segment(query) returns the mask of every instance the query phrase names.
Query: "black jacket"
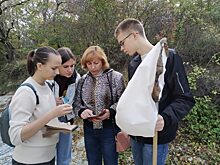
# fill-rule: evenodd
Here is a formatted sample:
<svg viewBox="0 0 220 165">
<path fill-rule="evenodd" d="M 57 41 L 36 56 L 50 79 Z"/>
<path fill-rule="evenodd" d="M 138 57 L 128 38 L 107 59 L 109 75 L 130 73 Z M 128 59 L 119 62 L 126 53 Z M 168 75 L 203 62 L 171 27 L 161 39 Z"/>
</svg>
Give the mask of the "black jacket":
<svg viewBox="0 0 220 165">
<path fill-rule="evenodd" d="M 164 79 L 165 83 L 159 103 L 159 114 L 163 117 L 165 124 L 164 129 L 158 133 L 158 144 L 163 144 L 171 142 L 175 137 L 178 126 L 178 122 L 188 114 L 190 110 L 194 105 L 195 101 L 190 91 L 189 85 L 183 64 L 181 58 L 173 49 L 169 49 L 168 57 L 167 62 L 165 67 L 166 71 L 164 75 Z M 140 56 L 136 55 L 130 62 L 128 66 L 128 74 L 130 80 L 139 65 L 141 60 Z M 140 142 L 148 144 L 152 144 L 153 138 L 148 138 L 137 136 L 130 136 Z"/>
</svg>

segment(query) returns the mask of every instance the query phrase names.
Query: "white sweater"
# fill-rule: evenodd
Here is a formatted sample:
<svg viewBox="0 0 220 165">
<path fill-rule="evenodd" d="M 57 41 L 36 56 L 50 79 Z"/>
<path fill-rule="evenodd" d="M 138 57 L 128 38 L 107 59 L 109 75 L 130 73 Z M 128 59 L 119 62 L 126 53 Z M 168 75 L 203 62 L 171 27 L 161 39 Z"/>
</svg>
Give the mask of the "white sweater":
<svg viewBox="0 0 220 165">
<path fill-rule="evenodd" d="M 46 83 L 44 86 L 40 85 L 30 76 L 24 83 L 30 83 L 35 89 L 39 98 L 39 103 L 40 104 L 36 105 L 36 97 L 33 91 L 29 87 L 25 86 L 19 87 L 15 93 L 10 104 L 9 109 L 10 107 L 11 116 L 9 134 L 12 143 L 16 146 L 13 153 L 13 159 L 21 163 L 29 164 L 47 162 L 53 159 L 55 155 L 56 144 L 58 141 L 58 134 L 45 138 L 42 137 L 42 130 L 38 131 L 35 135 L 28 139 L 23 142 L 21 140 L 21 131 L 23 126 L 37 119 L 56 106 L 54 95 Z M 57 118 L 52 120 L 58 120 Z"/>
</svg>

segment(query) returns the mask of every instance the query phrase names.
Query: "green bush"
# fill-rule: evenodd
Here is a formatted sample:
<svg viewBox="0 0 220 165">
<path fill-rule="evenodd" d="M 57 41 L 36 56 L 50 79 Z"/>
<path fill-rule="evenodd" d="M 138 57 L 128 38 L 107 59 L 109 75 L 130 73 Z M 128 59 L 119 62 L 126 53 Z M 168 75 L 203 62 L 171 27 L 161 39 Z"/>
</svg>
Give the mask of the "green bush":
<svg viewBox="0 0 220 165">
<path fill-rule="evenodd" d="M 205 97 L 200 97 L 196 98 L 196 104 L 189 115 L 185 118 L 184 123 L 188 124 L 187 125 L 187 126 L 184 130 L 185 134 L 188 134 L 190 138 L 191 137 L 193 141 L 204 144 L 209 145 L 215 145 L 215 143 L 219 143 L 220 141 L 220 122 L 219 117 L 220 119 L 219 107 L 218 107 L 214 104 L 212 102 L 211 98 L 208 96 L 203 96 Z"/>
<path fill-rule="evenodd" d="M 220 139 L 220 122 L 219 118 L 220 118 L 219 108 L 220 108 L 218 104 L 216 104 L 216 96 L 218 96 L 219 90 L 218 84 L 219 82 L 218 74 L 216 72 L 216 68 L 212 67 L 208 68 L 204 68 L 197 66 L 192 66 L 192 71 L 189 73 L 188 78 L 191 88 L 195 97 L 196 103 L 188 116 L 184 120 L 185 127 L 183 129 L 182 133 L 187 135 L 191 140 L 201 144 L 214 146 L 215 148 L 215 144 L 219 143 Z M 214 94 L 213 91 L 217 91 Z"/>
</svg>

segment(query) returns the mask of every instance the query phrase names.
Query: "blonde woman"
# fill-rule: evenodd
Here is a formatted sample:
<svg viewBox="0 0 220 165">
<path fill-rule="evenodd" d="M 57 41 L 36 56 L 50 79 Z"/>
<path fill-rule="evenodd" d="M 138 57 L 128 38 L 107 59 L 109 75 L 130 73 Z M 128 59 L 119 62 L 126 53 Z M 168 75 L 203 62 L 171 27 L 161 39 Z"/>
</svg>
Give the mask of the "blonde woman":
<svg viewBox="0 0 220 165">
<path fill-rule="evenodd" d="M 125 88 L 124 82 L 122 74 L 110 68 L 107 59 L 106 55 L 102 49 L 98 46 L 91 46 L 86 49 L 82 57 L 81 62 L 82 68 L 88 71 L 81 79 L 78 86 L 76 96 L 76 101 L 74 104 L 74 110 L 76 110 L 80 118 L 82 118 L 84 123 L 84 136 L 86 152 L 89 165 L 101 165 L 103 161 L 105 165 L 118 165 L 118 154 L 116 151 L 115 136 L 119 129 L 115 124 L 114 120 L 116 112 L 116 106 L 119 99 Z"/>
</svg>

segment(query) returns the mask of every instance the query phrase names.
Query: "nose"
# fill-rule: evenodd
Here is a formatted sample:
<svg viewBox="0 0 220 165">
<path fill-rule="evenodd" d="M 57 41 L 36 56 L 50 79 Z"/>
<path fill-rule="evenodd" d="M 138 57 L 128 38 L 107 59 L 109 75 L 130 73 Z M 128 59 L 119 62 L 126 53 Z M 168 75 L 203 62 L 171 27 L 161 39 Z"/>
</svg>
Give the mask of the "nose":
<svg viewBox="0 0 220 165">
<path fill-rule="evenodd" d="M 122 52 L 124 49 L 124 47 L 122 45 L 120 49 Z"/>
<path fill-rule="evenodd" d="M 68 67 L 68 72 L 70 72 L 74 69 L 72 67 Z"/>
<path fill-rule="evenodd" d="M 93 65 L 92 63 L 92 69 L 96 68 L 95 67 L 94 63 Z"/>
<path fill-rule="evenodd" d="M 59 69 L 58 68 L 55 70 L 55 74 L 58 75 L 59 73 Z"/>
</svg>

